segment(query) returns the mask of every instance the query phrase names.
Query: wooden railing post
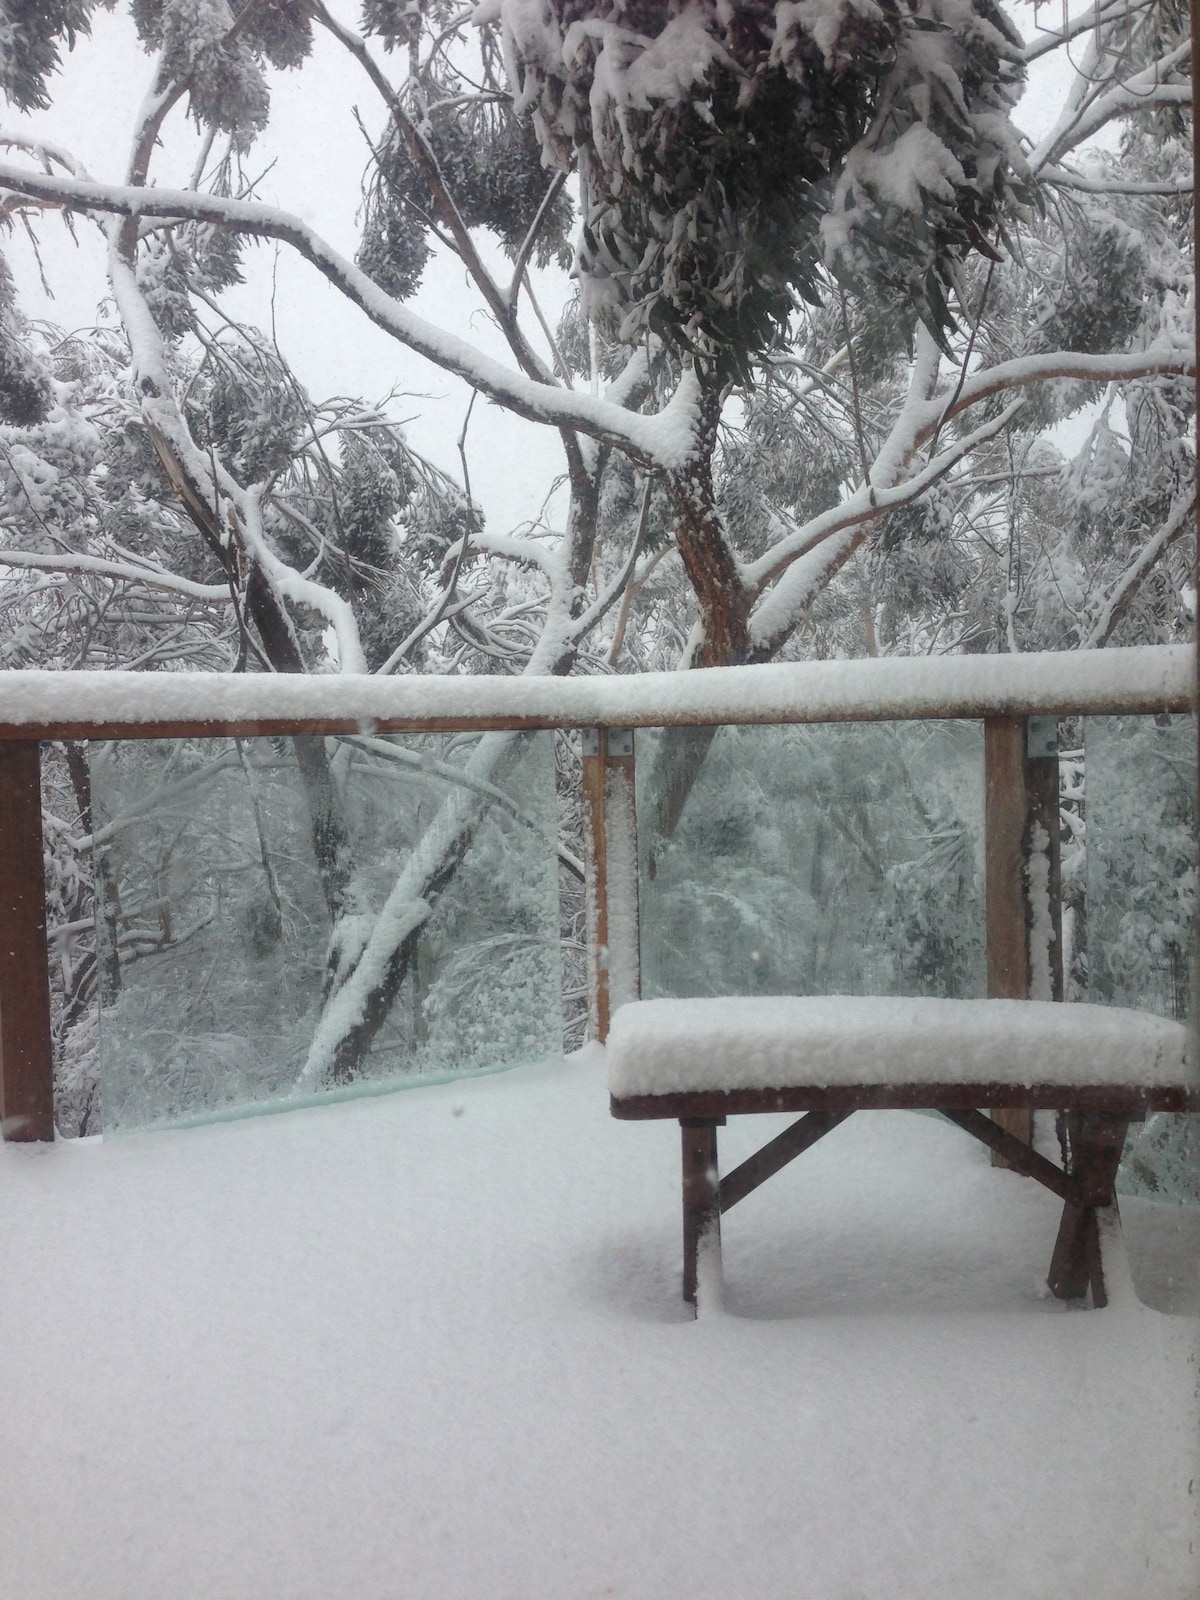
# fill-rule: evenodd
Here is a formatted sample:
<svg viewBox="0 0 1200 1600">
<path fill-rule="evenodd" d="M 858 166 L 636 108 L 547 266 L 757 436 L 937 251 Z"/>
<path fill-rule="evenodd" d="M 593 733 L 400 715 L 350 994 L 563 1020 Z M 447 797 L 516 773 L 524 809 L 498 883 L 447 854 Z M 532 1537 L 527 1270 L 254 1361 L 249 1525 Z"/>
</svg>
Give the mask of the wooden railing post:
<svg viewBox="0 0 1200 1600">
<path fill-rule="evenodd" d="M 1063 985 L 1057 724 L 1054 718 L 997 716 L 985 718 L 985 849 L 987 994 L 994 998 L 1062 1000 Z M 1032 1112 L 1022 1109 L 993 1111 L 994 1120 L 1028 1143 L 1032 1135 Z M 995 1165 L 1005 1165 L 1003 1158 L 992 1157 Z"/>
<path fill-rule="evenodd" d="M 602 1042 L 607 1038 L 612 1010 L 627 1000 L 637 999 L 641 988 L 638 937 L 638 861 L 635 802 L 635 761 L 632 729 L 603 727 L 583 729 L 582 781 L 587 893 L 589 1034 Z"/>
<path fill-rule="evenodd" d="M 41 811 L 40 752 L 36 741 L 0 741 L 0 1128 L 6 1141 L 34 1141 L 54 1139 L 53 1074 Z"/>
</svg>

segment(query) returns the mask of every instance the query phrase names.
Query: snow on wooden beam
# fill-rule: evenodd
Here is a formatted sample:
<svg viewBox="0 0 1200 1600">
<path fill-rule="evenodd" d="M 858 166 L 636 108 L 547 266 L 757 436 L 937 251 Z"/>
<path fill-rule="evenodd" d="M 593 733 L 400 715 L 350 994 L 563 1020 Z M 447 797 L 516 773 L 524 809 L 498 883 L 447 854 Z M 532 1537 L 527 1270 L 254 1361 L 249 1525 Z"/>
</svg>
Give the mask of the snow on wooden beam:
<svg viewBox="0 0 1200 1600">
<path fill-rule="evenodd" d="M 1195 681 L 1191 646 L 1158 646 L 1071 652 L 840 660 L 589 678 L 465 676 L 461 677 L 13 671 L 0 673 L 0 738 L 187 737 L 225 734 L 260 735 L 605 726 L 635 727 L 735 723 L 793 723 L 995 716 L 1144 713 L 1189 708 Z"/>
</svg>

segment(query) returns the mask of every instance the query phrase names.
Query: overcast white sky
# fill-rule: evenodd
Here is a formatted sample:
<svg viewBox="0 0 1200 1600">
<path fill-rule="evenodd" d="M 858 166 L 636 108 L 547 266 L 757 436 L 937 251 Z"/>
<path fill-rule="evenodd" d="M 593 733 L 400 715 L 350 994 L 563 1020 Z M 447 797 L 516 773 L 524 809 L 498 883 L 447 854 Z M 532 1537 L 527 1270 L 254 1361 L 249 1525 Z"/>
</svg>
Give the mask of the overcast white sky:
<svg viewBox="0 0 1200 1600">
<path fill-rule="evenodd" d="M 249 282 L 229 297 L 230 312 L 267 329 L 273 318 L 281 347 L 316 400 L 339 392 L 377 402 L 395 387 L 413 396 L 395 402 L 393 413 L 407 419 L 411 442 L 457 478 L 461 476 L 457 442 L 467 407 L 468 390 L 374 328 L 312 269 L 269 244 L 248 252 Z M 249 171 L 269 169 L 258 191 L 260 198 L 304 217 L 344 254 L 353 257 L 358 237 L 356 218 L 367 151 L 351 113 L 356 105 L 372 134 L 384 123 L 377 96 L 354 63 L 317 28 L 314 54 L 300 72 L 273 74 L 273 112 L 270 126 L 248 155 Z M 81 42 L 54 83 L 55 102 L 50 111 L 22 118 L 9 110 L 4 125 L 37 132 L 70 150 L 97 180 L 122 181 L 136 111 L 150 80 L 152 62 L 139 48 L 127 11 L 95 11 L 92 38 Z M 467 445 L 472 491 L 499 533 L 538 516 L 548 488 L 563 466 L 557 438 L 480 401 L 475 406 Z M 52 303 L 41 296 L 32 254 L 18 233 L 6 242 L 28 312 L 69 328 L 90 325 L 107 285 L 95 232 L 80 224 L 78 247 L 58 220 L 48 219 L 40 230 Z M 506 347 L 465 288 L 465 276 L 455 262 L 443 259 L 430 265 L 413 307 L 430 320 L 471 337 L 503 359 Z M 1027 92 L 1017 120 L 1034 138 L 1049 125 L 1062 90 L 1062 68 L 1050 75 L 1040 67 Z M 168 125 L 172 137 L 152 169 L 158 183 L 179 181 L 189 173 L 195 142 L 179 110 Z M 1028 33 L 1035 23 L 1032 6 L 1013 7 L 1019 26 Z M 562 298 L 566 280 L 546 279 L 546 299 Z M 1060 24 L 1060 8 L 1043 6 L 1038 14 L 1045 25 Z M 335 8 L 354 22 L 359 7 L 343 2 Z"/>
</svg>

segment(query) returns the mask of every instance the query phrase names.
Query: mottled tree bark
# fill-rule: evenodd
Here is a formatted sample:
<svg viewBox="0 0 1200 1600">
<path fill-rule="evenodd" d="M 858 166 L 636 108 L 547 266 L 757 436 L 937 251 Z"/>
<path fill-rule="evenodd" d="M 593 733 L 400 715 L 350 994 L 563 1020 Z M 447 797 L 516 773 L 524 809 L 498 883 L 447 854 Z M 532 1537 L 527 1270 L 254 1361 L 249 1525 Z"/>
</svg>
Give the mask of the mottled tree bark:
<svg viewBox="0 0 1200 1600">
<path fill-rule="evenodd" d="M 695 450 L 684 465 L 668 475 L 668 489 L 675 514 L 675 539 L 698 605 L 702 638 L 694 666 L 704 667 L 740 664 L 748 659 L 750 648 L 749 619 L 752 597 L 744 585 L 738 562 L 728 542 L 716 504 L 712 470 L 722 401 L 721 391 L 712 388 L 702 394 Z"/>
</svg>

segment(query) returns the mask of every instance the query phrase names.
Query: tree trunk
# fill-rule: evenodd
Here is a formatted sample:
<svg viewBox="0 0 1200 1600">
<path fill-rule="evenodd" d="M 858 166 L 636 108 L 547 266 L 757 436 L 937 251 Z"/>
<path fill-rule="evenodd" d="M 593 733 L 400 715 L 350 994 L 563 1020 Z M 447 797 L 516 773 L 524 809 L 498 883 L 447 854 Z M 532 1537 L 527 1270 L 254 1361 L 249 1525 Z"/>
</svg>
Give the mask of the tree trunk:
<svg viewBox="0 0 1200 1600">
<path fill-rule="evenodd" d="M 295 736 L 292 741 L 307 805 L 311 839 L 321 887 L 331 922 L 335 927 L 339 918 L 346 910 L 352 871 L 348 834 L 324 739 L 318 736 Z M 279 673 L 303 673 L 306 669 L 289 622 L 274 593 L 257 568 L 252 568 L 246 587 L 246 609 L 254 623 L 269 662 Z"/>
<path fill-rule="evenodd" d="M 751 598 L 743 583 L 737 560 L 726 538 L 716 504 L 712 472 L 722 400 L 719 390 L 703 392 L 695 453 L 684 466 L 669 475 L 668 489 L 675 516 L 674 536 L 699 608 L 701 639 L 691 666 L 699 668 L 743 664 L 750 655 L 749 621 Z M 662 730 L 649 782 L 653 817 L 652 839 L 669 839 L 673 834 L 717 731 L 715 727 L 681 727 Z M 652 852 L 649 871 L 655 871 Z"/>
<path fill-rule="evenodd" d="M 381 962 L 379 973 L 352 998 L 353 1021 L 336 1032 L 327 1049 L 322 1043 L 320 1023 L 304 1077 L 315 1086 L 319 1066 L 331 1082 L 352 1082 L 360 1073 L 364 1059 L 388 1017 L 414 961 L 418 944 L 425 935 L 424 919 L 403 936 Z M 407 901 L 435 902 L 453 879 L 491 802 L 476 794 L 437 840 L 437 819 L 424 838 L 437 841 L 407 887 Z M 572 491 L 568 525 L 571 584 L 570 617 L 577 617 L 584 607 L 587 581 L 597 534 L 602 454 L 594 472 L 588 473 L 572 458 L 570 475 Z M 358 969 L 373 958 L 371 939 L 347 961 L 331 967 L 324 1001 L 323 1022 L 332 999 L 355 988 Z M 540 670 L 557 676 L 569 673 L 576 659 L 576 646 L 565 634 L 557 650 L 552 646 L 547 660 L 538 663 Z M 489 781 L 498 782 L 511 770 L 526 743 L 526 736 L 514 734 L 487 773 Z M 419 848 L 398 881 L 402 885 L 419 858 Z M 547 623 L 548 638 L 555 622 L 552 617 Z"/>
<path fill-rule="evenodd" d="M 93 901 L 101 907 L 101 914 L 96 920 L 96 967 L 101 1005 L 111 1005 L 117 1000 L 122 984 L 118 942 L 119 896 L 107 849 L 92 847 Z M 91 771 L 82 743 L 67 741 L 63 745 L 69 775 L 84 833 L 94 835 Z M 68 1016 L 68 1027 L 74 1017 Z"/>
<path fill-rule="evenodd" d="M 750 648 L 749 620 L 751 597 L 743 583 L 738 563 L 726 538 L 715 500 L 712 471 L 722 400 L 720 391 L 710 389 L 701 395 L 696 449 L 685 464 L 668 475 L 668 490 L 675 513 L 675 538 L 699 608 L 702 639 L 694 665 L 702 667 L 741 664 L 748 659 Z"/>
<path fill-rule="evenodd" d="M 307 1087 L 315 1088 L 327 1081 L 346 1083 L 358 1076 L 362 1062 L 389 1015 L 412 964 L 419 941 L 425 936 L 430 909 L 452 880 L 492 802 L 487 795 L 466 787 L 452 792 L 418 842 L 369 938 L 342 971 L 336 991 L 327 997 L 301 1081 Z M 519 758 L 531 735 L 513 732 L 486 734 L 476 754 L 474 775 L 492 784 L 502 783 Z M 409 924 L 393 945 L 388 926 L 407 916 Z"/>
</svg>

